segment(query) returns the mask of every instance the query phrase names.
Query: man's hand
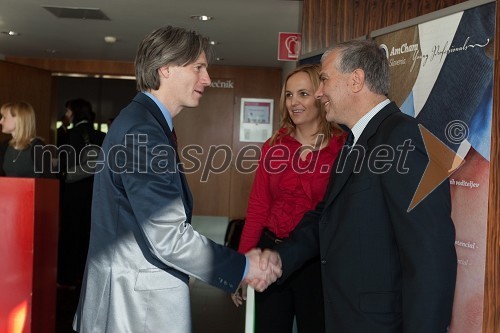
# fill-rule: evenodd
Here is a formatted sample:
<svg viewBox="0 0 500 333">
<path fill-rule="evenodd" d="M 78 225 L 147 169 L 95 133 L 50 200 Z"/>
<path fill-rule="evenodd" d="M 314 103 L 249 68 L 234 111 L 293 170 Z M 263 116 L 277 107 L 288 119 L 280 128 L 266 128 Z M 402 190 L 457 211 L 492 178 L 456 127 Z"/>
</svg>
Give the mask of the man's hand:
<svg viewBox="0 0 500 333">
<path fill-rule="evenodd" d="M 262 292 L 272 283 L 276 281 L 282 274 L 281 267 L 281 260 L 277 252 L 266 250 L 263 252 L 259 249 L 254 249 L 245 254 L 249 262 L 249 266 L 248 273 L 245 279 L 245 282 L 252 286 L 257 291 Z"/>
<path fill-rule="evenodd" d="M 260 263 L 259 263 L 261 270 L 266 270 L 270 264 L 273 267 L 279 267 L 280 272 L 278 277 L 281 277 L 282 262 L 278 252 L 266 249 L 261 253 L 260 258 Z"/>
</svg>

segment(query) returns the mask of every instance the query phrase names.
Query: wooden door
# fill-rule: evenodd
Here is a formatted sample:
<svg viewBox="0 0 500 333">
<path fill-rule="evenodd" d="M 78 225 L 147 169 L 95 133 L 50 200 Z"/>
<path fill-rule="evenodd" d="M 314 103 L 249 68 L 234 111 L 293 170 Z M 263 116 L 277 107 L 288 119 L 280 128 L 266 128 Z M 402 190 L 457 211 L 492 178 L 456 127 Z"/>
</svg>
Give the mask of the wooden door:
<svg viewBox="0 0 500 333">
<path fill-rule="evenodd" d="M 233 153 L 231 147 L 233 135 L 233 118 L 234 94 L 232 84 L 227 87 L 211 87 L 206 89 L 199 106 L 192 109 L 185 108 L 173 121 L 178 141 L 179 151 L 181 160 L 184 164 L 185 173 L 194 199 L 194 215 L 221 216 L 229 216 L 229 199 L 232 163 Z"/>
</svg>

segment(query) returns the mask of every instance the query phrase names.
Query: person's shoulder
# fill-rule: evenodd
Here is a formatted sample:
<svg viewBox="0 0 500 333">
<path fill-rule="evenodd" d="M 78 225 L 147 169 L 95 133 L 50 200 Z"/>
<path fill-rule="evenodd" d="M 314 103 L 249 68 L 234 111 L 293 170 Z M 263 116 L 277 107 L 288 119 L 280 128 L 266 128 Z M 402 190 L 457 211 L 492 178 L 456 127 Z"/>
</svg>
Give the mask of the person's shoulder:
<svg viewBox="0 0 500 333">
<path fill-rule="evenodd" d="M 422 134 L 420 129 L 418 120 L 411 116 L 407 115 L 402 112 L 395 112 L 385 119 L 378 132 L 383 141 L 387 144 L 395 146 L 396 145 L 404 145 L 404 142 L 410 140 L 411 144 L 414 145 L 421 146 L 423 142 Z"/>
<path fill-rule="evenodd" d="M 270 146 L 279 145 L 283 146 L 287 146 L 300 145 L 300 143 L 295 139 L 287 128 L 283 127 L 282 127 L 270 138 L 265 142 Z M 273 137 L 274 138 L 274 142 L 272 142 Z"/>
<path fill-rule="evenodd" d="M 417 119 L 402 112 L 399 109 L 395 112 L 390 113 L 382 122 L 380 126 L 389 130 L 389 132 L 401 132 L 408 131 L 413 132 L 411 131 L 417 130 L 418 132 L 418 127 L 419 123 Z"/>
<path fill-rule="evenodd" d="M 147 111 L 151 112 L 154 110 L 161 112 L 158 106 L 153 99 L 152 99 L 144 93 L 139 92 L 132 100 L 121 112 L 128 112 Z"/>
<path fill-rule="evenodd" d="M 9 144 L 9 140 L 6 140 L 0 143 L 0 159 L 2 159 L 6 152 Z"/>
<path fill-rule="evenodd" d="M 281 138 L 274 138 L 274 143 L 273 140 L 274 134 L 273 136 L 269 138 L 264 142 L 260 148 L 260 155 L 261 159 L 266 159 L 270 158 L 269 152 L 273 146 L 280 145 L 281 143 Z"/>
<path fill-rule="evenodd" d="M 390 117 L 394 118 L 397 121 L 401 122 L 401 123 L 418 124 L 418 120 L 414 117 L 407 114 L 398 109 L 397 110 L 397 111 L 391 114 Z"/>
<path fill-rule="evenodd" d="M 282 128 L 282 129 L 279 130 L 264 142 L 261 149 L 263 153 L 269 151 L 273 147 L 280 146 L 277 148 L 273 148 L 274 149 L 280 149 L 284 147 L 284 146 L 288 147 L 293 143 L 290 141 L 294 139 L 290 136 L 291 135 L 286 133 L 286 130 Z"/>
<path fill-rule="evenodd" d="M 128 124 L 128 125 L 132 124 L 145 122 L 153 120 L 152 108 L 158 106 L 151 101 L 154 104 L 142 103 L 135 98 L 133 101 L 123 108 L 113 122 L 113 126 L 117 122 L 121 124 L 122 126 Z M 144 98 L 150 99 L 144 94 Z"/>
<path fill-rule="evenodd" d="M 94 129 L 92 132 L 92 136 L 93 136 L 91 141 L 93 141 L 93 143 L 98 145 L 101 146 L 103 142 L 106 135 L 107 134 L 99 130 Z"/>
<path fill-rule="evenodd" d="M 67 135 L 70 136 L 71 136 L 81 132 L 82 131 L 82 127 L 80 126 L 74 126 L 73 124 L 73 127 L 69 129 L 68 128 Z"/>
<path fill-rule="evenodd" d="M 32 146 L 41 145 L 45 145 L 45 140 L 43 138 L 39 137 L 35 137 L 31 140 L 30 145 Z"/>
</svg>

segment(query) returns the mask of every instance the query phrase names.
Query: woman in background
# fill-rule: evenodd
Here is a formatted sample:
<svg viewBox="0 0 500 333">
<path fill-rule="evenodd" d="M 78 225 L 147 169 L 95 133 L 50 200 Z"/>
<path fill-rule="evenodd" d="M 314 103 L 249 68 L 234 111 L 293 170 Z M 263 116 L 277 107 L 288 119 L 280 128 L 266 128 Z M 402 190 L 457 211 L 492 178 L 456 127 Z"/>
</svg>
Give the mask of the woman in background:
<svg viewBox="0 0 500 333">
<path fill-rule="evenodd" d="M 313 95 L 320 85 L 320 65 L 303 65 L 292 71 L 287 77 L 283 86 L 280 100 L 281 128 L 263 145 L 260 159 L 249 200 L 247 214 L 239 246 L 239 252 L 244 253 L 255 247 L 263 248 L 272 248 L 287 238 L 307 211 L 314 209 L 318 202 L 323 199 L 333 165 L 345 141 L 345 136 L 341 130 L 326 121 L 323 106 Z M 264 293 L 256 293 L 255 318 L 255 333 L 287 333 L 292 332 L 294 318 L 296 316 L 298 331 L 302 333 L 314 332 L 319 333 L 324 332 L 324 314 L 320 264 L 318 257 L 304 266 L 282 284 L 270 286 Z M 233 302 L 238 306 L 242 304 L 246 287 L 242 286 L 241 293 L 232 294 Z"/>
<path fill-rule="evenodd" d="M 2 133 L 10 134 L 13 138 L 0 144 L 0 176 L 17 177 L 28 177 L 32 178 L 51 177 L 50 162 L 51 164 L 50 153 L 44 154 L 44 141 L 36 136 L 36 121 L 34 109 L 28 102 L 21 102 L 4 103 L 0 109 L 1 117 L 0 124 L 2 128 Z"/>
</svg>

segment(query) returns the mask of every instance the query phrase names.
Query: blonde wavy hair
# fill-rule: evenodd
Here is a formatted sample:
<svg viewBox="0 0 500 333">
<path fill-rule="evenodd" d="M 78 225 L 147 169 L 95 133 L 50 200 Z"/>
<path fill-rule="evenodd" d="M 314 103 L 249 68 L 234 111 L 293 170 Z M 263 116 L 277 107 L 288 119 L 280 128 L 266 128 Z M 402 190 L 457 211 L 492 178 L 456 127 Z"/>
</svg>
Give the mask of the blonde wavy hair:
<svg viewBox="0 0 500 333">
<path fill-rule="evenodd" d="M 318 64 L 306 64 L 298 67 L 288 74 L 282 87 L 280 99 L 279 111 L 280 113 L 280 125 L 278 130 L 274 133 L 270 139 L 269 144 L 272 145 L 281 140 L 286 135 L 294 133 L 296 127 L 289 114 L 286 105 L 286 85 L 290 77 L 298 73 L 303 72 L 307 74 L 311 80 L 314 92 L 317 90 L 320 84 L 320 72 L 321 66 Z M 315 102 L 316 107 L 320 110 L 321 118 L 320 128 L 316 134 L 322 134 L 325 140 L 329 141 L 334 136 L 340 136 L 343 132 L 337 124 L 327 121 L 323 104 L 317 99 Z M 281 127 L 286 129 L 284 133 L 280 133 Z"/>
<path fill-rule="evenodd" d="M 34 109 L 29 103 L 21 101 L 19 102 L 9 102 L 2 105 L 0 109 L 0 112 L 3 116 L 8 111 L 15 119 L 16 124 L 14 132 L 12 134 L 12 138 L 9 142 L 10 145 L 16 149 L 20 150 L 25 149 L 29 146 L 31 141 L 36 137 L 36 121 Z"/>
</svg>

